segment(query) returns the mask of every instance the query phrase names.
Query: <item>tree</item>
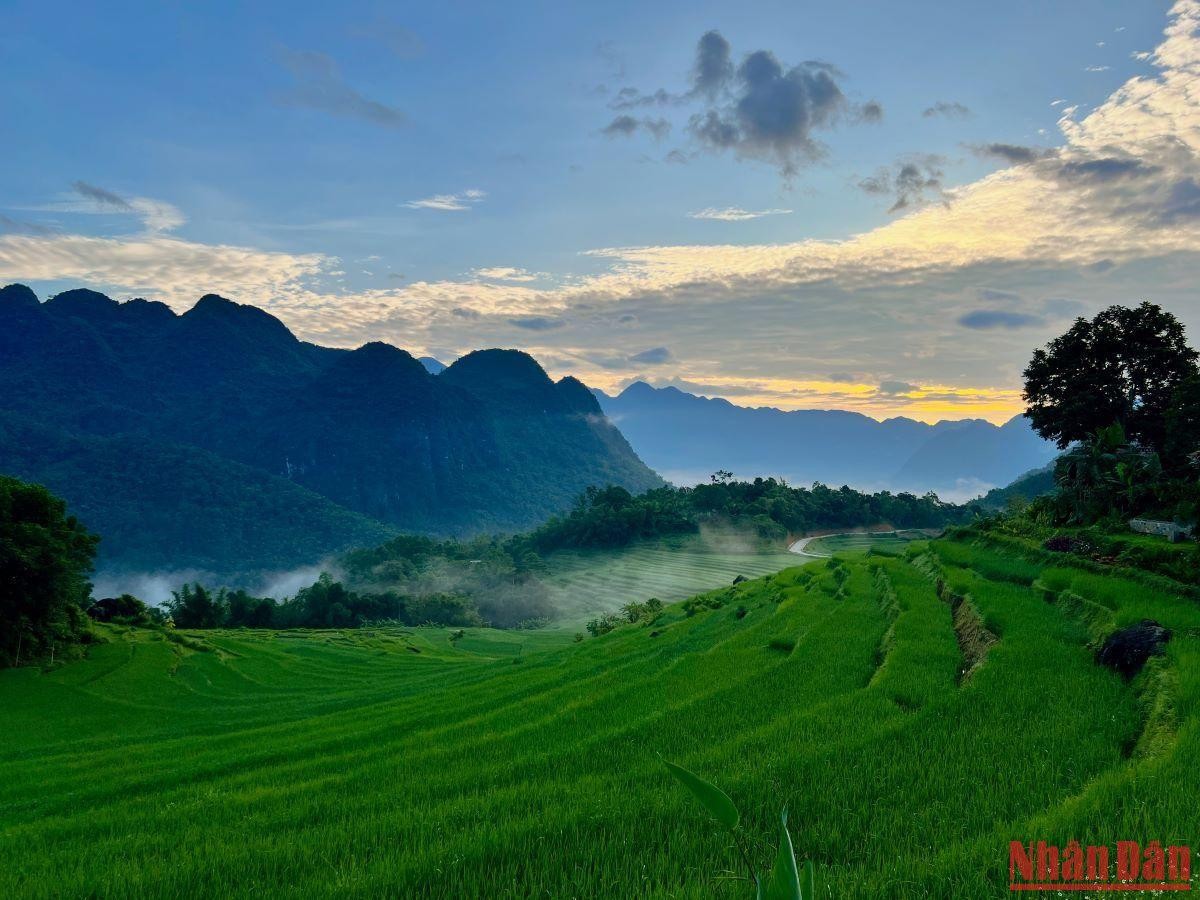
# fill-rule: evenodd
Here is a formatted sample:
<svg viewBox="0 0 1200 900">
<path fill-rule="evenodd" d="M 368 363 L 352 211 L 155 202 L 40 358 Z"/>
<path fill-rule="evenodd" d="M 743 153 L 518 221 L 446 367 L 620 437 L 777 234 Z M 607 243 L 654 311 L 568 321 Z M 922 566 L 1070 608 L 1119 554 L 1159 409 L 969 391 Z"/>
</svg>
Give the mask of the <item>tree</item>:
<svg viewBox="0 0 1200 900">
<path fill-rule="evenodd" d="M 91 586 L 88 579 L 98 538 L 87 531 L 75 518 L 67 515 L 65 503 L 42 487 L 0 475 L 0 665 L 16 665 L 54 651 L 59 645 L 78 643 L 87 632 L 86 608 L 90 599 Z"/>
<path fill-rule="evenodd" d="M 1090 321 L 1080 318 L 1062 335 L 1035 352 L 1024 373 L 1027 414 L 1036 432 L 1064 449 L 1073 442 L 1087 440 L 1099 430 L 1117 422 L 1129 440 L 1161 454 L 1166 436 L 1166 418 L 1175 392 L 1184 381 L 1197 374 L 1197 352 L 1186 344 L 1183 326 L 1173 315 L 1146 301 L 1133 309 L 1112 305 Z"/>
<path fill-rule="evenodd" d="M 228 613 L 227 593 L 223 589 L 214 593 L 197 583 L 193 585 L 184 584 L 180 590 L 172 592 L 172 598 L 165 605 L 176 626 L 182 628 L 216 628 L 224 624 Z"/>
</svg>

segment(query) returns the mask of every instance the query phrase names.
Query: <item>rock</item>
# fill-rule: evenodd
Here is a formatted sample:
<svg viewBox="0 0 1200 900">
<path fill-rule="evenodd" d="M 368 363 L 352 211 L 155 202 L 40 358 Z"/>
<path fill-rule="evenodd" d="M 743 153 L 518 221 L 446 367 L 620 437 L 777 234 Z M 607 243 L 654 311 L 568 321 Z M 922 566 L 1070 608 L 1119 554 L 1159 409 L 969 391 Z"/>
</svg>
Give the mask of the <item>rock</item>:
<svg viewBox="0 0 1200 900">
<path fill-rule="evenodd" d="M 1128 679 L 1137 674 L 1151 655 L 1162 655 L 1164 646 L 1171 639 L 1171 631 L 1153 620 L 1145 619 L 1138 623 L 1119 630 L 1109 635 L 1096 655 L 1097 662 L 1115 670 Z"/>
<path fill-rule="evenodd" d="M 733 581 L 732 584 L 736 585 L 745 582 L 749 580 L 746 576 L 738 574 Z"/>
</svg>

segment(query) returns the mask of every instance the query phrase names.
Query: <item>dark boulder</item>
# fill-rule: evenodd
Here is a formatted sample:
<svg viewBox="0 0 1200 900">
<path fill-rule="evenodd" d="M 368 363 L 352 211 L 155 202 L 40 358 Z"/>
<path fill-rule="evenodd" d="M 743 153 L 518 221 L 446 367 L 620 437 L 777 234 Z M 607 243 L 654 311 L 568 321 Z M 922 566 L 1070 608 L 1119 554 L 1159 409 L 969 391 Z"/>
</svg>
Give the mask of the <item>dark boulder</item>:
<svg viewBox="0 0 1200 900">
<path fill-rule="evenodd" d="M 735 585 L 740 584 L 749 580 L 746 576 L 738 574 L 740 575 L 736 576 L 732 583 Z"/>
<path fill-rule="evenodd" d="M 1130 679 L 1140 671 L 1150 656 L 1163 654 L 1164 646 L 1171 638 L 1171 631 L 1153 620 L 1145 619 L 1138 623 L 1119 630 L 1109 635 L 1096 655 L 1097 662 L 1115 670 Z"/>
</svg>

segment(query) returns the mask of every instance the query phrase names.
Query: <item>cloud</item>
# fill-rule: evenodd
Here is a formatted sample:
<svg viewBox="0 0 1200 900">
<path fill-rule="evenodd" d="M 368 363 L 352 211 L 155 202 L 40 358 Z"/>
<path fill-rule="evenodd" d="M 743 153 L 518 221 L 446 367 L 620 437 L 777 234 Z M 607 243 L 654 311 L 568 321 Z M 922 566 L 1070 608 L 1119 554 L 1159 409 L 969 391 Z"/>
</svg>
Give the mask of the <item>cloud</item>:
<svg viewBox="0 0 1200 900">
<path fill-rule="evenodd" d="M 655 347 L 632 355 L 628 358 L 629 362 L 638 365 L 658 365 L 663 364 L 672 360 L 672 355 L 669 349 L 665 347 Z"/>
<path fill-rule="evenodd" d="M 78 282 L 104 289 L 115 289 L 166 300 L 178 309 L 189 306 L 203 293 L 213 292 L 270 307 L 273 300 L 298 290 L 305 281 L 332 269 L 335 259 L 319 254 L 294 254 L 191 242 L 158 235 L 141 235 L 124 240 L 76 235 L 36 236 L 0 235 L 0 281 Z"/>
<path fill-rule="evenodd" d="M 944 159 L 936 154 L 920 154 L 910 156 L 896 163 L 892 169 L 880 168 L 875 175 L 860 179 L 858 186 L 864 192 L 875 195 L 886 195 L 894 197 L 894 201 L 888 212 L 892 213 L 922 205 L 931 199 L 926 196 L 931 194 L 933 199 L 940 199 L 943 193 Z"/>
<path fill-rule="evenodd" d="M 871 123 L 876 123 L 882 121 L 884 113 L 882 105 L 877 101 L 872 100 L 865 103 L 858 109 L 858 116 L 861 121 Z"/>
<path fill-rule="evenodd" d="M 732 221 L 745 221 L 773 215 L 792 214 L 792 209 L 768 209 L 753 211 L 742 209 L 737 207 L 715 208 L 710 207 L 687 214 L 690 218 L 705 220 Z"/>
<path fill-rule="evenodd" d="M 963 103 L 949 101 L 938 101 L 922 112 L 922 117 L 929 118 L 940 116 L 953 119 L 963 119 L 972 115 L 971 110 Z"/>
<path fill-rule="evenodd" d="M 1007 302 L 1012 303 L 1017 302 L 1021 299 L 1019 294 L 1015 292 L 984 287 L 978 290 L 978 296 L 983 300 L 990 302 Z"/>
<path fill-rule="evenodd" d="M 1096 182 L 1108 182 L 1131 178 L 1143 177 L 1161 172 L 1161 166 L 1148 164 L 1139 159 L 1131 157 L 1101 157 L 1097 158 L 1064 162 L 1057 170 L 1059 177 L 1081 181 Z"/>
<path fill-rule="evenodd" d="M 440 194 L 421 199 L 407 201 L 401 204 L 405 207 L 415 209 L 426 209 L 444 211 L 461 211 L 470 209 L 473 205 L 481 202 L 487 196 L 486 192 L 478 189 L 469 189 L 453 194 Z"/>
<path fill-rule="evenodd" d="M 327 55 L 319 52 L 284 49 L 280 55 L 281 64 L 291 73 L 295 81 L 293 88 L 277 97 L 282 105 L 313 109 L 337 116 L 358 119 L 388 128 L 399 128 L 406 124 L 407 118 L 399 108 L 367 98 L 345 82 L 335 61 Z"/>
<path fill-rule="evenodd" d="M 140 218 L 147 233 L 154 233 L 171 231 L 186 223 L 186 218 L 178 208 L 166 202 L 143 197 L 126 198 L 104 188 L 82 181 L 74 181 L 71 186 L 75 194 L 82 199 L 83 203 L 64 202 L 48 208 L 77 213 L 131 214 Z"/>
<path fill-rule="evenodd" d="M 667 120 L 660 118 L 655 119 L 649 118 L 638 119 L 625 113 L 617 116 L 600 132 L 608 137 L 630 137 L 640 130 L 645 130 L 653 136 L 655 140 L 661 140 L 669 134 L 671 126 Z"/>
<path fill-rule="evenodd" d="M 849 373 L 840 373 L 836 372 L 828 375 L 829 381 L 841 384 L 851 384 L 856 382 L 859 380 L 857 376 Z"/>
<path fill-rule="evenodd" d="M 614 110 L 629 110 L 646 107 L 667 107 L 682 102 L 683 98 L 677 97 L 661 88 L 649 94 L 642 94 L 636 87 L 622 87 L 608 106 Z"/>
<path fill-rule="evenodd" d="M 713 30 L 704 34 L 698 42 L 692 76 L 692 91 L 711 100 L 716 98 L 727 86 L 733 78 L 734 70 L 731 58 L 731 45 L 719 32 Z"/>
<path fill-rule="evenodd" d="M 786 69 L 770 51 L 760 50 L 749 54 L 737 68 L 730 90 L 732 98 L 728 103 L 694 115 L 688 124 L 693 136 L 703 145 L 717 152 L 730 150 L 740 157 L 763 160 L 774 163 L 785 177 L 794 176 L 801 165 L 819 158 L 824 152 L 813 132 L 832 126 L 849 107 L 844 94 L 827 67 L 809 62 Z"/>
<path fill-rule="evenodd" d="M 490 267 L 473 269 L 473 274 L 481 278 L 513 282 L 530 282 L 546 277 L 546 273 L 532 272 L 522 268 L 514 267 Z"/>
<path fill-rule="evenodd" d="M 1089 66 L 1084 69 L 1085 72 L 1094 73 L 1099 73 L 1109 71 L 1112 67 L 1105 65 L 1092 65 L 1094 66 Z"/>
<path fill-rule="evenodd" d="M 36 223 L 15 219 L 0 213 L 0 232 L 13 232 L 37 235 L 50 235 L 56 233 L 56 229 Z"/>
<path fill-rule="evenodd" d="M 78 194 L 102 207 L 110 207 L 117 210 L 131 212 L 132 208 L 128 201 L 117 195 L 105 189 L 95 186 L 83 181 L 76 181 L 72 183 L 72 187 Z"/>
<path fill-rule="evenodd" d="M 878 391 L 883 394 L 892 395 L 911 393 L 920 390 L 919 386 L 901 381 L 883 381 L 878 386 Z"/>
<path fill-rule="evenodd" d="M 545 331 L 559 329 L 566 325 L 565 321 L 542 316 L 529 316 L 525 317 L 509 318 L 508 323 L 516 327 L 533 331 Z"/>
<path fill-rule="evenodd" d="M 987 144 L 976 144 L 968 145 L 969 149 L 978 156 L 997 158 L 1010 165 L 1021 165 L 1033 162 L 1046 156 L 1048 151 L 1041 149 L 1007 143 L 996 142 Z"/>
<path fill-rule="evenodd" d="M 980 330 L 986 330 L 999 328 L 1010 329 L 1016 329 L 1041 324 L 1042 320 L 1038 317 L 1030 314 L 999 310 L 977 310 L 960 316 L 957 321 L 961 325 L 968 328 Z"/>
</svg>

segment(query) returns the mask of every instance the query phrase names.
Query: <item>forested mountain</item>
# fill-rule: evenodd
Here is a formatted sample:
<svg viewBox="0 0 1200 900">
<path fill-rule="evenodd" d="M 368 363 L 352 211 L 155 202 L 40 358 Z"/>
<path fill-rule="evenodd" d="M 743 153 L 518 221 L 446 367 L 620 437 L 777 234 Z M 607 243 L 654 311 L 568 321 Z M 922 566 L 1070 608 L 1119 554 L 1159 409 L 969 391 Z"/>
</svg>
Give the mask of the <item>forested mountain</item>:
<svg viewBox="0 0 1200 900">
<path fill-rule="evenodd" d="M 638 491 L 662 484 L 603 415 L 593 396 L 572 378 L 554 383 L 533 359 L 517 351 L 491 350 L 468 355 L 436 377 L 406 351 L 375 342 L 351 351 L 321 347 L 298 340 L 281 322 L 262 310 L 208 294 L 182 316 L 160 303 L 136 300 L 121 304 L 91 290 L 69 290 L 41 304 L 29 288 L 13 285 L 0 290 L 0 405 L 6 437 L 0 441 L 0 470 L 50 484 L 106 542 L 99 548 L 102 565 L 157 565 L 166 556 L 178 567 L 235 568 L 294 564 L 402 529 L 442 534 L 524 529 L 565 508 L 586 486 L 616 484 Z M 126 453 L 141 465 L 111 464 Z"/>
<path fill-rule="evenodd" d="M 1025 418 L 1019 416 L 1000 427 L 980 419 L 938 422 L 932 425 L 902 417 L 879 421 L 855 412 L 832 410 L 786 410 L 739 407 L 723 399 L 698 397 L 673 387 L 657 388 L 638 381 L 615 397 L 594 390 L 601 406 L 644 459 L 670 480 L 688 484 L 704 480 L 717 468 L 732 470 L 737 477 L 780 476 L 795 484 L 847 484 L 863 490 L 937 491 L 944 499 L 963 500 L 997 484 L 1006 484 L 1023 472 L 1045 464 L 1056 454 L 1052 444 L 1035 436 Z"/>
</svg>

